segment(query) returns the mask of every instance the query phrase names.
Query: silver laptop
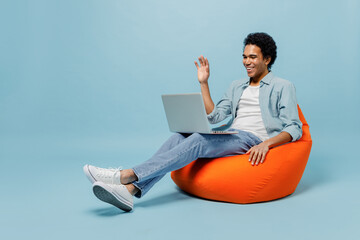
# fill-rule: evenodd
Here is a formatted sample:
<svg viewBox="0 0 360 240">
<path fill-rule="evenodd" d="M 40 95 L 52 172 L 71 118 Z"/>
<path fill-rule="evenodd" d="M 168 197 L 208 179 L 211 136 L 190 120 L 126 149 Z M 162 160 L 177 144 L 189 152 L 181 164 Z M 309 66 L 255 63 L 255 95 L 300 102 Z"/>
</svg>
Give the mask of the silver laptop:
<svg viewBox="0 0 360 240">
<path fill-rule="evenodd" d="M 192 133 L 196 132 L 206 134 L 235 134 L 239 132 L 235 131 L 216 131 L 211 128 L 207 118 L 207 116 L 201 93 L 191 93 L 189 94 L 170 94 L 162 95 L 162 99 L 168 123 L 170 131 L 174 132 L 187 133 Z"/>
</svg>

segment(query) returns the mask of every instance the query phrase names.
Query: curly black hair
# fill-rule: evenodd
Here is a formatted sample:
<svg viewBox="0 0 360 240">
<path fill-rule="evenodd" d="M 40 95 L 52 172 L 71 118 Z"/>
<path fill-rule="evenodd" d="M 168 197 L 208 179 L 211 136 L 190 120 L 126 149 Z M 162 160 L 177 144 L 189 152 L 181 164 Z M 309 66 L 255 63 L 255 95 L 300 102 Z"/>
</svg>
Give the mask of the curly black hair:
<svg viewBox="0 0 360 240">
<path fill-rule="evenodd" d="M 266 33 L 261 32 L 257 32 L 255 33 L 251 33 L 245 38 L 244 43 L 244 48 L 246 47 L 245 46 L 250 44 L 258 46 L 260 48 L 264 58 L 270 57 L 271 59 L 270 63 L 268 65 L 268 70 L 270 70 L 277 56 L 277 47 L 275 42 L 271 36 Z"/>
</svg>

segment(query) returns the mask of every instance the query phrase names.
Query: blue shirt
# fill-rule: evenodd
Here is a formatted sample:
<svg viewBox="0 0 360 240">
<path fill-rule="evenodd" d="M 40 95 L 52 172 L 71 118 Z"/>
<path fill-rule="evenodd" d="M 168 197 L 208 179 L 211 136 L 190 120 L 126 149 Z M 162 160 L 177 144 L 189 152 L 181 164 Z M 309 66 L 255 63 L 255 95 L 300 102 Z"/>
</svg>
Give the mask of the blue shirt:
<svg viewBox="0 0 360 240">
<path fill-rule="evenodd" d="M 302 124 L 299 118 L 297 107 L 296 93 L 294 85 L 289 81 L 274 76 L 272 72 L 270 72 L 260 81 L 259 100 L 262 118 L 267 132 L 270 138 L 276 136 L 282 131 L 287 132 L 291 135 L 293 141 L 300 139 L 302 135 Z M 215 124 L 231 116 L 230 120 L 222 129 L 229 128 L 236 116 L 236 109 L 241 96 L 243 92 L 250 84 L 250 80 L 248 77 L 247 79 L 234 81 L 222 98 L 217 104 L 214 109 L 208 116 L 209 123 Z"/>
</svg>

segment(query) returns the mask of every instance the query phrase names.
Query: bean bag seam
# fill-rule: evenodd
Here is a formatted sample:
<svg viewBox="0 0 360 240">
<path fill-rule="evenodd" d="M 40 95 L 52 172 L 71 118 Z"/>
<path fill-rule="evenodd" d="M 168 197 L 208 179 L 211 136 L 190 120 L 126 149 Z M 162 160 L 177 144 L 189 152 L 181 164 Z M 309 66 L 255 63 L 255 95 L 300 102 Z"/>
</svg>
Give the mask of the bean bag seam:
<svg viewBox="0 0 360 240">
<path fill-rule="evenodd" d="M 266 182 L 262 184 L 257 188 L 258 190 L 253 192 L 253 193 L 250 194 L 249 201 L 253 201 L 257 196 L 260 192 L 262 190 L 266 187 L 273 178 L 279 171 L 279 169 L 284 165 L 282 164 L 276 171 L 276 172 L 269 177 L 266 181 Z"/>
</svg>

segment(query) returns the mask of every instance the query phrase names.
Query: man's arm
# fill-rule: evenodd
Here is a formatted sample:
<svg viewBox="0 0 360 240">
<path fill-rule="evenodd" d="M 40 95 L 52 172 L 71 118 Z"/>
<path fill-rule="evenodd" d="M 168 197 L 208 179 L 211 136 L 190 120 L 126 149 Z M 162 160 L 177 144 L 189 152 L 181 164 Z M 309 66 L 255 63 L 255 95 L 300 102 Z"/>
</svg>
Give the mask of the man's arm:
<svg viewBox="0 0 360 240">
<path fill-rule="evenodd" d="M 214 104 L 211 97 L 209 88 L 208 84 L 208 80 L 210 73 L 209 64 L 208 60 L 201 55 L 199 58 L 200 66 L 198 64 L 196 60 L 195 63 L 198 73 L 198 80 L 200 84 L 202 96 L 206 111 L 207 114 L 210 114 L 213 110 L 215 105 Z"/>
<path fill-rule="evenodd" d="M 284 127 L 281 133 L 276 136 L 269 139 L 263 142 L 258 145 L 251 148 L 247 153 L 250 153 L 249 161 L 253 165 L 257 165 L 264 162 L 267 153 L 271 147 L 275 147 L 284 143 L 297 140 L 301 137 L 302 133 L 302 124 L 298 117 L 296 96 L 295 89 L 294 85 L 289 82 L 285 85 L 284 85 L 281 93 L 281 97 L 279 102 L 280 108 L 279 116 L 280 120 L 284 123 Z"/>
<path fill-rule="evenodd" d="M 261 143 L 253 147 L 246 152 L 250 154 L 249 159 L 249 163 L 250 161 L 252 165 L 257 165 L 264 162 L 266 155 L 270 148 L 275 147 L 284 143 L 290 142 L 292 139 L 291 135 L 287 132 L 284 131 L 282 132 L 276 136 L 268 139 Z"/>
<path fill-rule="evenodd" d="M 281 97 L 279 101 L 279 117 L 282 122 L 284 127 L 281 131 L 288 132 L 292 137 L 292 141 L 295 141 L 301 138 L 302 134 L 302 123 L 299 118 L 297 107 L 297 103 L 295 85 L 289 82 L 283 86 L 281 93 Z"/>
</svg>

